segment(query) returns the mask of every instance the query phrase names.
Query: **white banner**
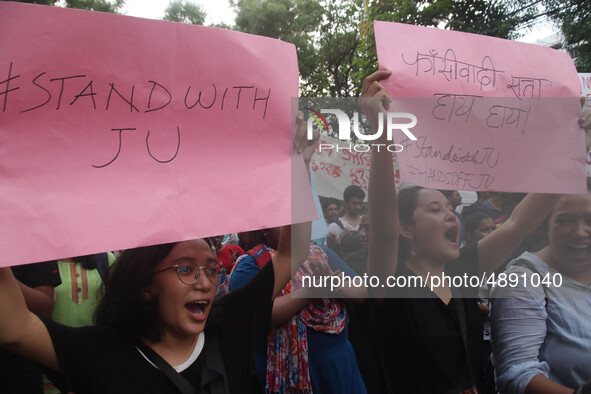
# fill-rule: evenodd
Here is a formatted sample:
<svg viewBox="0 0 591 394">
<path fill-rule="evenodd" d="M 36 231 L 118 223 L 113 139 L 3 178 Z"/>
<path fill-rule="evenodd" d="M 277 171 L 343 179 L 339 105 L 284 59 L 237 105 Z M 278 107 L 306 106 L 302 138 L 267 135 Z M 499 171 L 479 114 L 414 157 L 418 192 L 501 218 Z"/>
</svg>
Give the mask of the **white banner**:
<svg viewBox="0 0 591 394">
<path fill-rule="evenodd" d="M 371 153 L 367 145 L 349 143 L 338 140 L 322 134 L 316 153 L 313 157 L 311 163 L 311 168 L 315 175 L 318 194 L 324 197 L 333 197 L 340 200 L 343 200 L 343 192 L 348 185 L 359 185 L 367 194 L 370 168 Z M 400 179 L 396 155 L 393 155 L 393 162 L 397 188 L 400 188 Z"/>
</svg>

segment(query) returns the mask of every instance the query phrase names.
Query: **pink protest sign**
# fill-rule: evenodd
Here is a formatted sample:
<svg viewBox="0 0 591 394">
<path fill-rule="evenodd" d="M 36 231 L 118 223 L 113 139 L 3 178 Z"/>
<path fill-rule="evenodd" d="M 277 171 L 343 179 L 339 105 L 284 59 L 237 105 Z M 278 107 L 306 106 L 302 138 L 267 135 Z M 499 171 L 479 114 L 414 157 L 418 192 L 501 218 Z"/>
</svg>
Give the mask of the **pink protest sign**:
<svg viewBox="0 0 591 394">
<path fill-rule="evenodd" d="M 585 169 L 584 134 L 578 125 L 580 86 L 575 67 L 567 54 L 548 48 L 478 35 L 388 22 L 374 22 L 379 68 L 393 70 L 392 77 L 382 82 L 392 97 L 398 97 L 389 111 L 410 113 L 416 116 L 418 123 L 411 129 L 416 141 L 394 132 L 394 138 L 405 148 L 398 156 L 401 180 L 433 188 L 464 190 L 489 190 L 523 192 L 581 193 L 585 191 Z"/>
<path fill-rule="evenodd" d="M 292 155 L 290 129 L 294 119 L 291 110 L 291 97 L 298 95 L 298 73 L 295 46 L 280 41 L 226 30 L 87 11 L 0 2 L 0 207 L 2 222 L 0 233 L 3 266 L 281 225 L 315 218 L 314 206 L 305 176 L 293 180 L 295 189 L 302 193 L 300 210 L 291 211 L 291 165 Z"/>
</svg>

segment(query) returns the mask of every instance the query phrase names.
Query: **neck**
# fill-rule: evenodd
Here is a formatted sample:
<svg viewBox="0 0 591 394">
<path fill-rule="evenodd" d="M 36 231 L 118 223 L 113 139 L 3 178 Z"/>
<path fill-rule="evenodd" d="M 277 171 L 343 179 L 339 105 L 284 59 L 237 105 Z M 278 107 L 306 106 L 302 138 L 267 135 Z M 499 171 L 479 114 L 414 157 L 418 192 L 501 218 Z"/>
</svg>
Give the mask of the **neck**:
<svg viewBox="0 0 591 394">
<path fill-rule="evenodd" d="M 407 259 L 406 263 L 409 269 L 414 273 L 422 277 L 425 282 L 429 276 L 429 283 L 424 284 L 447 305 L 452 298 L 451 289 L 447 281 L 442 281 L 438 286 L 434 286 L 433 277 L 437 277 L 441 278 L 444 271 L 445 263 L 443 262 L 438 262 L 417 256 Z"/>
<path fill-rule="evenodd" d="M 353 225 L 357 225 L 360 220 L 361 216 L 359 215 L 353 215 L 348 212 L 344 215 L 344 219 L 349 223 Z"/>
<path fill-rule="evenodd" d="M 444 272 L 445 262 L 437 262 L 421 256 L 415 256 L 413 257 L 409 257 L 406 261 L 406 265 L 411 271 L 425 279 L 429 276 L 433 276 L 440 275 Z"/>
<path fill-rule="evenodd" d="M 199 334 L 192 336 L 181 337 L 168 333 L 162 333 L 162 339 L 158 342 L 151 342 L 144 338 L 141 339 L 145 343 L 163 358 L 167 362 L 172 366 L 180 365 L 188 359 L 192 353 L 196 344 Z"/>
</svg>

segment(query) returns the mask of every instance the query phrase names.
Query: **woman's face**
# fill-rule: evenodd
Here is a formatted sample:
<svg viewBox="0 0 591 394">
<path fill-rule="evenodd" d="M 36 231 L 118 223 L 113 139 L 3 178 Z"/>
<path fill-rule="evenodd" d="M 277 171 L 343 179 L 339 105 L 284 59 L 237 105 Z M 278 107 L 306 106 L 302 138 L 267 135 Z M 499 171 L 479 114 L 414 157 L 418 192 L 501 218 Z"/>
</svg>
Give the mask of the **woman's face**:
<svg viewBox="0 0 591 394">
<path fill-rule="evenodd" d="M 164 335 L 168 334 L 177 337 L 193 336 L 203 331 L 217 288 L 208 278 L 204 269 L 199 269 L 199 280 L 191 286 L 181 282 L 175 268 L 167 269 L 169 266 L 194 264 L 198 267 L 215 266 L 217 260 L 215 255 L 206 241 L 201 239 L 178 242 L 170 252 L 155 268 L 155 273 L 151 284 L 146 290 L 150 298 L 158 297 L 158 311 L 160 323 Z M 194 273 L 188 281 L 194 280 Z"/>
<path fill-rule="evenodd" d="M 562 271 L 569 272 L 578 272 L 591 270 L 591 192 L 584 195 L 566 195 L 560 198 L 555 207 L 550 217 L 548 231 L 550 255 L 552 260 L 551 265 Z"/>
<path fill-rule="evenodd" d="M 445 196 L 440 191 L 429 189 L 421 189 L 418 194 L 417 206 L 412 215 L 414 223 L 410 225 L 410 239 L 413 250 L 417 256 L 440 262 L 445 262 L 453 260 L 459 257 L 459 241 L 460 226 L 456 216 L 451 209 L 451 205 Z"/>
<path fill-rule="evenodd" d="M 263 230 L 266 240 L 265 244 L 276 251 L 278 248 L 282 230 L 282 227 L 273 227 L 275 228 L 270 228 Z"/>
</svg>

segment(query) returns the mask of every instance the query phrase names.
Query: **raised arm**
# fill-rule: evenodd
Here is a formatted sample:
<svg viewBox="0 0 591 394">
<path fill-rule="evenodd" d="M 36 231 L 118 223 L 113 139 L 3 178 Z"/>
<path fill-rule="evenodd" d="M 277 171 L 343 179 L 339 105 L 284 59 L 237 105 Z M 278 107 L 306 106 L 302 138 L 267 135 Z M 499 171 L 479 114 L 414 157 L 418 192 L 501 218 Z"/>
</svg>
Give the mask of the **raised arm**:
<svg viewBox="0 0 591 394">
<path fill-rule="evenodd" d="M 45 317 L 50 318 L 52 314 L 55 302 L 55 296 L 54 287 L 48 285 L 33 287 L 27 286 L 20 282 L 19 283 L 20 289 L 24 296 L 27 307 L 29 310 L 38 315 Z"/>
<path fill-rule="evenodd" d="M 28 310 L 19 283 L 14 277 L 10 268 L 0 268 L 0 347 L 4 347 L 15 353 L 30 359 L 54 370 L 59 370 L 59 366 L 50 336 L 45 326 L 37 316 Z"/>
<path fill-rule="evenodd" d="M 284 226 L 282 230 L 276 255 L 273 259 L 273 266 L 275 278 L 273 296 L 274 298 L 282 290 L 302 263 L 307 259 L 311 236 L 311 222 L 305 222 L 288 226 Z M 303 119 L 303 115 L 300 111 L 297 118 L 296 123 L 297 130 L 294 139 L 294 146 L 298 153 L 302 154 L 309 179 L 310 175 L 309 164 L 319 138 L 319 133 L 315 131 L 313 140 L 306 139 L 306 125 Z"/>
<path fill-rule="evenodd" d="M 516 207 L 508 220 L 497 229 L 481 240 L 478 244 L 479 267 L 480 273 L 491 273 L 510 256 L 521 243 L 540 226 L 551 212 L 555 204 L 561 196 L 560 194 L 528 194 Z"/>
<path fill-rule="evenodd" d="M 395 273 L 397 262 L 399 227 L 397 196 L 391 153 L 384 149 L 372 151 L 368 193 L 370 224 L 372 236 L 369 242 L 368 273 L 382 278 Z M 377 130 L 380 113 L 385 114 L 389 101 L 387 92 L 379 81 L 390 77 L 391 72 L 382 70 L 374 73 L 366 78 L 363 85 L 360 103 L 374 131 Z M 375 143 L 388 144 L 386 133 L 383 133 Z M 379 289 L 373 289 L 378 293 L 373 295 L 378 297 L 382 296 Z"/>
</svg>

